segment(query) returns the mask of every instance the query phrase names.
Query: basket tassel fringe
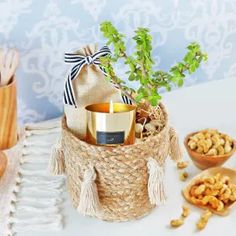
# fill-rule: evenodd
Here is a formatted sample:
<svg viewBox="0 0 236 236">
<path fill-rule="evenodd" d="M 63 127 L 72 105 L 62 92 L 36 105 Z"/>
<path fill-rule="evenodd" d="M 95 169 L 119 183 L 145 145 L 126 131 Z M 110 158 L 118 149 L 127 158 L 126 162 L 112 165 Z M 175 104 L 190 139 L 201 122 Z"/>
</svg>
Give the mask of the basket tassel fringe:
<svg viewBox="0 0 236 236">
<path fill-rule="evenodd" d="M 52 175 L 61 175 L 65 173 L 65 169 L 64 156 L 63 149 L 61 143 L 61 139 L 59 139 L 52 149 L 50 158 L 49 163 L 49 170 Z"/>
<path fill-rule="evenodd" d="M 95 182 L 96 176 L 96 174 L 94 169 L 91 165 L 85 172 L 83 181 L 81 184 L 81 190 L 80 195 L 79 204 L 77 208 L 77 211 L 82 214 L 85 215 L 93 216 L 97 215 L 100 209 L 100 205 L 97 187 Z"/>
<path fill-rule="evenodd" d="M 149 200 L 151 204 L 157 205 L 164 204 L 166 200 L 165 190 L 164 185 L 164 168 L 159 165 L 155 159 L 151 158 L 150 157 L 147 164 L 149 176 L 148 183 L 148 188 Z"/>
<path fill-rule="evenodd" d="M 174 128 L 170 127 L 169 131 L 170 139 L 170 155 L 172 160 L 177 162 L 178 161 L 182 159 L 182 153 L 181 148 L 179 143 L 179 139 L 176 132 Z"/>
</svg>

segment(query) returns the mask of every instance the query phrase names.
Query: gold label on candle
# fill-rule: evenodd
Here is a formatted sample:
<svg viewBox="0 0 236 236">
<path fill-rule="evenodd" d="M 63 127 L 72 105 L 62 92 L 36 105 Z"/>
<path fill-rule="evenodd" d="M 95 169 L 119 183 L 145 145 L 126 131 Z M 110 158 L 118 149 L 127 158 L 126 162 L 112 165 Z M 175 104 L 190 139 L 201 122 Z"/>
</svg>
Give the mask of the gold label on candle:
<svg viewBox="0 0 236 236">
<path fill-rule="evenodd" d="M 124 143 L 125 133 L 124 131 L 114 132 L 105 132 L 97 131 L 97 144 L 122 144 Z"/>
</svg>

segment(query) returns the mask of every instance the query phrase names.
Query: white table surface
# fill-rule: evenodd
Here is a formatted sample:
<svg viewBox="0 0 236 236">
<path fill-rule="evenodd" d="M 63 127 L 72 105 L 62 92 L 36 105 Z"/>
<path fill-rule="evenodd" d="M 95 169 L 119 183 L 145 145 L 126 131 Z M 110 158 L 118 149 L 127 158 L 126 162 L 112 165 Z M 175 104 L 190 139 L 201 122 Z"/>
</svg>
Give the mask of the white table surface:
<svg viewBox="0 0 236 236">
<path fill-rule="evenodd" d="M 92 236 L 104 236 L 108 235 L 117 236 L 126 236 L 130 235 L 139 236 L 170 236 L 188 236 L 192 235 L 207 236 L 221 236 L 223 235 L 232 236 L 236 235 L 236 208 L 228 217 L 223 217 L 215 216 L 211 218 L 205 230 L 197 233 L 195 225 L 202 211 L 192 206 L 191 208 L 192 212 L 186 220 L 184 225 L 177 229 L 170 229 L 169 224 L 170 220 L 178 217 L 181 213 L 181 207 L 184 201 L 181 192 L 186 184 L 178 179 L 178 170 L 173 162 L 168 161 L 166 171 L 168 200 L 164 206 L 158 207 L 149 215 L 139 220 L 122 223 L 111 223 L 92 218 L 80 216 L 71 206 L 68 198 L 65 203 L 64 215 L 65 220 L 64 225 L 64 230 L 53 232 L 38 232 L 18 233 L 19 236 Z M 163 97 L 163 102 L 167 108 L 170 118 L 170 124 L 174 126 L 178 132 L 182 143 L 185 135 L 192 131 L 210 127 L 217 128 L 222 131 L 227 133 L 236 138 L 236 78 L 207 83 L 187 88 L 180 89 L 170 93 L 166 93 Z M 193 176 L 201 171 L 194 167 L 191 161 L 187 171 Z M 224 165 L 229 167 L 236 168 L 236 154 Z M 184 158 L 189 159 L 185 152 Z"/>
</svg>

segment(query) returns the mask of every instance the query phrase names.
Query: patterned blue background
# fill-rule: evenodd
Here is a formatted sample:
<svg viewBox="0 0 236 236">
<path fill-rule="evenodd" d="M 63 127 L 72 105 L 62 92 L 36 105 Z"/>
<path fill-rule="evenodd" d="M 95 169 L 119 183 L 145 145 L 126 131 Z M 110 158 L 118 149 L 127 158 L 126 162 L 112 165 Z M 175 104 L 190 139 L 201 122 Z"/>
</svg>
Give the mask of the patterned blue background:
<svg viewBox="0 0 236 236">
<path fill-rule="evenodd" d="M 110 20 L 124 33 L 131 37 L 134 29 L 139 26 L 150 27 L 154 40 L 154 56 L 159 69 L 167 69 L 184 56 L 186 44 L 193 41 L 198 41 L 209 55 L 208 63 L 203 65 L 199 71 L 186 80 L 185 86 L 236 76 L 236 0 L 121 0 L 117 1 L 99 0 L 43 0 L 39 1 L 33 0 L 0 0 L 0 47 L 15 47 L 19 49 L 21 56 L 21 65 L 17 72 L 19 109 L 19 118 L 22 122 L 37 121 L 55 117 L 63 112 L 62 94 L 64 81 L 68 67 L 64 64 L 63 55 L 65 51 L 71 51 L 88 43 L 98 42 L 101 47 L 105 43 L 99 31 L 99 23 L 105 20 Z M 123 67 L 118 66 L 117 72 L 125 78 Z M 127 40 L 128 49 L 132 48 L 130 40 Z"/>
</svg>

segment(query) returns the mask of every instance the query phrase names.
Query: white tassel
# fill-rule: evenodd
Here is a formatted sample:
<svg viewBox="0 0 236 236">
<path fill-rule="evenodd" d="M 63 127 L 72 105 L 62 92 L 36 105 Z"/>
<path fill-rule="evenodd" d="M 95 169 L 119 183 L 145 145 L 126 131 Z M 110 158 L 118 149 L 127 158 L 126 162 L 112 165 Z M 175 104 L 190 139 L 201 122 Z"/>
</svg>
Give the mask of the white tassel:
<svg viewBox="0 0 236 236">
<path fill-rule="evenodd" d="M 100 209 L 100 205 L 97 187 L 95 182 L 94 182 L 96 178 L 96 174 L 94 168 L 90 166 L 85 172 L 83 181 L 81 184 L 81 190 L 80 195 L 79 204 L 77 208 L 78 212 L 84 215 L 95 216 L 97 215 Z"/>
<path fill-rule="evenodd" d="M 169 131 L 170 141 L 170 148 L 169 152 L 172 160 L 177 162 L 182 159 L 182 153 L 177 134 L 174 128 L 170 127 Z"/>
<path fill-rule="evenodd" d="M 156 205 L 164 204 L 166 199 L 164 184 L 164 167 L 162 167 L 158 164 L 156 160 L 152 158 L 151 157 L 148 161 L 147 165 L 149 174 L 148 185 L 148 191 L 150 203 Z"/>
<path fill-rule="evenodd" d="M 60 175 L 65 173 L 64 155 L 63 150 L 61 144 L 61 140 L 58 140 L 58 141 L 54 146 L 51 151 L 51 154 L 49 162 L 49 172 L 54 175 Z"/>
</svg>

